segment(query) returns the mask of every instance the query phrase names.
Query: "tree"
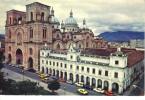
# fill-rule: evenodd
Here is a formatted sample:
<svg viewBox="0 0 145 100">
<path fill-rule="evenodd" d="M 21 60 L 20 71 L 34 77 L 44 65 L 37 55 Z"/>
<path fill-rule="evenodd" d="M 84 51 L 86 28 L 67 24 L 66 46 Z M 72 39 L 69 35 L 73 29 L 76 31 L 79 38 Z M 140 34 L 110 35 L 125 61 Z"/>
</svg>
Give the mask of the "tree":
<svg viewBox="0 0 145 100">
<path fill-rule="evenodd" d="M 60 83 L 56 80 L 52 80 L 54 81 L 50 81 L 48 84 L 48 90 L 49 88 L 52 92 L 53 94 L 54 92 L 54 91 L 59 89 L 60 87 Z"/>
</svg>

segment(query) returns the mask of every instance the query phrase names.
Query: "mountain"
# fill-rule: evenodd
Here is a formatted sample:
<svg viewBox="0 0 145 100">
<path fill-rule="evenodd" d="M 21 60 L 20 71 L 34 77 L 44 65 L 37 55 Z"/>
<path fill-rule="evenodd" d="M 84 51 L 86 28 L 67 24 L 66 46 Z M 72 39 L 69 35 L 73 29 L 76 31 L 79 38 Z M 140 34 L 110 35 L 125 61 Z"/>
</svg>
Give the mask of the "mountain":
<svg viewBox="0 0 145 100">
<path fill-rule="evenodd" d="M 103 38 L 105 40 L 111 42 L 126 42 L 132 39 L 144 39 L 144 32 L 140 32 L 130 31 L 118 31 L 114 32 L 106 32 L 102 33 L 99 35 L 98 36 Z"/>
</svg>

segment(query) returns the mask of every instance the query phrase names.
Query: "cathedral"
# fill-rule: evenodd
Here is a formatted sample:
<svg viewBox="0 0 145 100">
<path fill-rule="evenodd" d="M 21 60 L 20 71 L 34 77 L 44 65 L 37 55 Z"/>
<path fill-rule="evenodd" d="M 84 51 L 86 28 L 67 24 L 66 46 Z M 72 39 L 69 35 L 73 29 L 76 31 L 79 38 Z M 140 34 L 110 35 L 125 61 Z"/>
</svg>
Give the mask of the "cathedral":
<svg viewBox="0 0 145 100">
<path fill-rule="evenodd" d="M 48 48 L 55 50 L 61 51 L 66 50 L 68 49 L 71 43 L 76 43 L 77 48 L 81 49 L 98 48 L 104 48 L 108 47 L 108 43 L 102 39 L 100 38 L 95 37 L 93 32 L 87 27 L 85 18 L 83 21 L 82 24 L 83 27 L 79 27 L 77 22 L 74 17 L 73 12 L 74 11 L 70 11 L 70 14 L 68 18 L 60 23 L 56 16 L 55 16 L 53 8 L 47 5 L 42 4 L 38 2 L 36 2 L 26 5 L 26 12 L 19 11 L 17 10 L 13 10 L 7 11 L 7 16 L 5 30 L 5 52 L 6 62 L 9 63 L 24 66 L 25 69 L 30 69 L 32 68 L 39 71 L 40 67 L 39 61 L 40 57 L 39 53 L 41 48 L 46 44 L 47 44 Z"/>
</svg>

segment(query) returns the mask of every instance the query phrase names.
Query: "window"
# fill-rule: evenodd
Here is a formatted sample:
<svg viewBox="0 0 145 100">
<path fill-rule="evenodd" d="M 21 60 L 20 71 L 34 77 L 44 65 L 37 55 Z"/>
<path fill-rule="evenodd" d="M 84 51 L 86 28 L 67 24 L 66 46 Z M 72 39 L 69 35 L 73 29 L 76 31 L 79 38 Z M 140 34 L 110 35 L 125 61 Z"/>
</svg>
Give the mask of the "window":
<svg viewBox="0 0 145 100">
<path fill-rule="evenodd" d="M 57 61 L 57 66 L 59 66 L 59 63 Z"/>
<path fill-rule="evenodd" d="M 73 59 L 73 56 L 70 56 L 71 59 Z"/>
<path fill-rule="evenodd" d="M 9 45 L 9 51 L 11 51 L 11 47 Z"/>
<path fill-rule="evenodd" d="M 88 49 L 88 42 L 86 42 L 86 46 Z"/>
<path fill-rule="evenodd" d="M 77 66 L 77 70 L 79 70 L 79 66 Z"/>
<path fill-rule="evenodd" d="M 43 51 L 42 54 L 43 55 L 44 55 Z"/>
<path fill-rule="evenodd" d="M 29 48 L 29 52 L 31 56 L 33 53 L 33 52 L 32 48 Z"/>
<path fill-rule="evenodd" d="M 44 12 L 42 12 L 41 15 L 41 21 L 44 21 Z"/>
<path fill-rule="evenodd" d="M 67 68 L 67 64 L 65 64 L 65 68 Z"/>
<path fill-rule="evenodd" d="M 53 62 L 53 66 L 55 66 L 55 62 Z"/>
<path fill-rule="evenodd" d="M 60 66 L 63 67 L 63 66 L 62 62 Z"/>
<path fill-rule="evenodd" d="M 11 39 L 11 32 L 10 30 L 8 35 L 9 39 Z"/>
<path fill-rule="evenodd" d="M 30 28 L 30 38 L 33 38 L 33 30 L 34 29 Z"/>
<path fill-rule="evenodd" d="M 46 39 L 46 33 L 47 31 L 45 27 L 43 30 L 43 38 Z"/>
<path fill-rule="evenodd" d="M 116 71 L 114 74 L 115 79 L 116 78 L 118 78 L 118 73 Z"/>
<path fill-rule="evenodd" d="M 98 74 L 101 75 L 102 71 L 100 69 Z"/>
<path fill-rule="evenodd" d="M 11 23 L 11 16 L 10 18 L 10 25 Z"/>
<path fill-rule="evenodd" d="M 88 68 L 87 68 L 87 69 L 88 74 L 90 69 Z"/>
<path fill-rule="evenodd" d="M 48 61 L 46 61 L 47 66 L 48 65 Z"/>
<path fill-rule="evenodd" d="M 108 71 L 105 71 L 105 76 L 108 76 Z"/>
<path fill-rule="evenodd" d="M 118 65 L 119 63 L 118 59 L 117 61 L 116 59 L 115 64 Z"/>
<path fill-rule="evenodd" d="M 82 67 L 81 70 L 84 71 L 84 67 Z"/>
<path fill-rule="evenodd" d="M 44 60 L 42 60 L 42 65 L 44 62 Z"/>
<path fill-rule="evenodd" d="M 95 69 L 93 69 L 92 73 L 95 74 Z"/>
<path fill-rule="evenodd" d="M 70 69 L 72 69 L 72 65 L 70 65 Z"/>
<path fill-rule="evenodd" d="M 51 61 L 49 61 L 49 65 L 51 65 Z"/>
<path fill-rule="evenodd" d="M 33 12 L 30 13 L 31 16 L 30 19 L 31 17 L 30 21 L 33 21 Z"/>
</svg>

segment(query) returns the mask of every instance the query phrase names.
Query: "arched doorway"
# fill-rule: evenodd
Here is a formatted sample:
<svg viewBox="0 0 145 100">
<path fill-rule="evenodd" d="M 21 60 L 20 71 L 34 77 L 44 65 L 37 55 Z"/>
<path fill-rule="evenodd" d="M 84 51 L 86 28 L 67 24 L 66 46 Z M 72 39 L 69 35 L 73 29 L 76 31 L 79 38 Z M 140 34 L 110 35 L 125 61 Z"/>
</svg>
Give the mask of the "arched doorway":
<svg viewBox="0 0 145 100">
<path fill-rule="evenodd" d="M 90 87 L 90 78 L 88 77 L 86 77 L 86 85 L 89 85 Z"/>
<path fill-rule="evenodd" d="M 53 68 L 53 76 L 55 76 L 55 70 Z"/>
<path fill-rule="evenodd" d="M 81 75 L 81 82 L 85 83 L 84 82 L 84 77 L 85 76 Z"/>
<path fill-rule="evenodd" d="M 109 82 L 108 81 L 104 81 L 104 90 L 108 90 L 109 84 Z"/>
<path fill-rule="evenodd" d="M 73 75 L 74 74 L 70 73 L 70 80 L 73 81 Z"/>
<path fill-rule="evenodd" d="M 33 69 L 33 59 L 30 57 L 29 56 L 28 63 L 28 67 L 29 69 Z"/>
<path fill-rule="evenodd" d="M 20 64 L 19 65 L 23 64 L 23 54 L 21 49 L 17 49 L 16 52 L 16 64 Z"/>
<path fill-rule="evenodd" d="M 79 82 L 79 76 L 80 75 L 76 74 L 76 82 Z"/>
<path fill-rule="evenodd" d="M 58 73 L 56 75 L 58 79 L 59 77 L 59 71 L 57 69 L 56 73 Z"/>
<path fill-rule="evenodd" d="M 96 87 L 96 79 L 94 78 L 92 78 L 92 87 Z"/>
<path fill-rule="evenodd" d="M 65 72 L 64 75 L 64 79 L 67 80 L 67 72 Z"/>
<path fill-rule="evenodd" d="M 9 55 L 8 53 L 8 63 L 11 63 L 12 58 L 10 53 Z"/>
<path fill-rule="evenodd" d="M 44 73 L 44 67 L 42 67 L 41 70 L 42 73 Z"/>
<path fill-rule="evenodd" d="M 52 73 L 52 69 L 50 67 L 49 72 L 51 75 Z"/>
<path fill-rule="evenodd" d="M 46 68 L 46 74 L 48 74 L 48 68 Z"/>
<path fill-rule="evenodd" d="M 119 87 L 118 83 L 112 83 L 112 92 L 118 93 L 119 89 Z"/>
<path fill-rule="evenodd" d="M 63 78 L 63 72 L 61 71 L 60 79 L 61 78 Z"/>
<path fill-rule="evenodd" d="M 102 81 L 103 80 L 99 79 L 98 79 L 97 83 L 98 81 L 98 86 L 96 87 L 101 88 L 102 88 Z"/>
</svg>

